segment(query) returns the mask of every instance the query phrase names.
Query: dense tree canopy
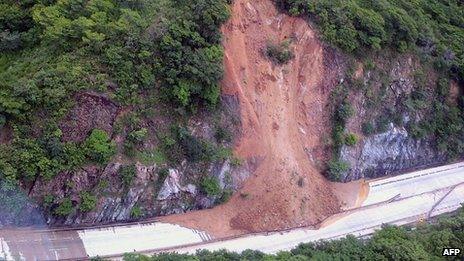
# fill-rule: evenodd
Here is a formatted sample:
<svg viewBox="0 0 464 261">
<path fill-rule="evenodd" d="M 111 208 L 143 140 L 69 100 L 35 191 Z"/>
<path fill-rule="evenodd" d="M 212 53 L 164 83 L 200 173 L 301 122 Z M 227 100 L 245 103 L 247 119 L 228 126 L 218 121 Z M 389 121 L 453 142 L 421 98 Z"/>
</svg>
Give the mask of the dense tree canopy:
<svg viewBox="0 0 464 261">
<path fill-rule="evenodd" d="M 386 0 L 298 0 L 275 0 L 279 6 L 294 15 L 309 15 L 318 24 L 323 35 L 326 40 L 348 52 L 356 52 L 360 54 L 366 49 L 378 50 L 387 47 L 392 47 L 402 51 L 412 48 L 418 48 L 424 53 L 436 59 L 437 66 L 445 70 L 449 70 L 451 74 L 463 80 L 464 76 L 464 6 L 462 1 L 456 0 L 426 0 L 408 1 Z"/>
<path fill-rule="evenodd" d="M 218 82 L 222 76 L 222 50 L 219 27 L 230 16 L 226 0 L 205 0 L 183 1 L 162 0 L 158 1 L 136 0 L 30 0 L 24 1 L 0 0 L 0 88 L 0 128 L 11 128 L 15 140 L 4 148 L 13 152 L 0 159 L 0 172 L 13 180 L 20 179 L 31 181 L 38 177 L 49 179 L 61 171 L 68 170 L 85 163 L 85 159 L 100 163 L 106 163 L 114 153 L 114 148 L 101 131 L 88 132 L 89 140 L 81 143 L 64 143 L 60 140 L 62 135 L 58 124 L 73 104 L 71 97 L 78 91 L 92 90 L 109 96 L 123 105 L 133 105 L 140 102 L 140 95 L 144 92 L 156 90 L 167 104 L 189 110 L 202 106 L 215 106 L 219 96 Z"/>
</svg>

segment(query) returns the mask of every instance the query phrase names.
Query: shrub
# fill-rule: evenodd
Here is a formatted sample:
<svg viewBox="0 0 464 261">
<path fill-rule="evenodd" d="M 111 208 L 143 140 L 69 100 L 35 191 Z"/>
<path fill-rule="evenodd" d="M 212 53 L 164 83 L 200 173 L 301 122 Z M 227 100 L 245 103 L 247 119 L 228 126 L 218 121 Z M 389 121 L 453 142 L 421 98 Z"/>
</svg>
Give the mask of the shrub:
<svg viewBox="0 0 464 261">
<path fill-rule="evenodd" d="M 327 174 L 328 172 L 328 178 L 333 181 L 339 181 L 341 180 L 341 176 L 344 172 L 348 171 L 350 167 L 349 163 L 343 161 L 337 160 L 330 160 L 328 164 L 328 169 Z"/>
<path fill-rule="evenodd" d="M 4 115 L 0 114 L 0 130 L 6 123 L 6 117 Z"/>
<path fill-rule="evenodd" d="M 231 161 L 230 163 L 232 167 L 241 167 L 239 166 L 243 165 L 243 163 L 242 159 L 239 158 L 235 156 L 232 156 Z"/>
<path fill-rule="evenodd" d="M 189 129 L 180 127 L 177 131 L 177 135 L 183 150 L 184 154 L 190 162 L 209 161 L 213 160 L 215 153 L 215 147 L 208 142 L 204 140 L 191 135 Z"/>
<path fill-rule="evenodd" d="M 333 127 L 332 136 L 333 143 L 333 147 L 336 153 L 338 154 L 339 150 L 340 150 L 344 143 L 344 127 L 340 125 L 337 125 Z"/>
<path fill-rule="evenodd" d="M 107 163 L 116 152 L 116 146 L 114 142 L 109 139 L 108 135 L 105 131 L 98 129 L 94 129 L 89 136 L 85 142 L 85 146 L 87 154 L 91 159 L 98 163 L 103 164 Z"/>
<path fill-rule="evenodd" d="M 225 203 L 229 201 L 233 194 L 233 191 L 229 189 L 225 189 L 227 190 L 224 190 L 218 202 L 220 204 Z"/>
<path fill-rule="evenodd" d="M 223 127 L 219 126 L 218 128 L 217 126 L 215 133 L 215 137 L 218 142 L 231 142 L 232 140 L 232 133 L 227 129 Z"/>
<path fill-rule="evenodd" d="M 389 120 L 386 115 L 381 115 L 383 116 L 378 117 L 376 121 L 376 132 L 378 133 L 382 133 L 388 131 Z"/>
<path fill-rule="evenodd" d="M 203 192 L 207 194 L 209 196 L 217 196 L 221 193 L 221 189 L 218 181 L 217 178 L 210 176 L 208 176 L 203 178 L 200 185 Z"/>
<path fill-rule="evenodd" d="M 108 188 L 109 184 L 109 183 L 107 179 L 104 179 L 100 180 L 97 186 L 97 188 L 99 191 L 103 191 Z"/>
<path fill-rule="evenodd" d="M 97 199 L 96 196 L 92 195 L 88 192 L 82 192 L 80 195 L 80 199 L 81 201 L 79 207 L 79 209 L 83 212 L 87 212 L 91 211 L 95 208 L 97 203 Z"/>
<path fill-rule="evenodd" d="M 136 176 L 137 172 L 135 164 L 130 164 L 132 165 L 126 165 L 121 167 L 118 172 L 119 176 L 120 179 L 122 183 L 126 188 L 130 187 L 133 181 L 133 180 Z"/>
<path fill-rule="evenodd" d="M 346 100 L 341 103 L 336 112 L 335 118 L 337 122 L 338 122 L 344 126 L 347 120 L 354 115 L 355 112 L 353 106 L 352 108 L 351 104 Z"/>
<path fill-rule="evenodd" d="M 374 61 L 370 58 L 369 58 L 365 60 L 364 66 L 365 70 L 369 71 L 374 70 L 376 65 L 375 65 Z"/>
<path fill-rule="evenodd" d="M 142 209 L 138 206 L 134 206 L 131 210 L 131 218 L 137 219 L 142 217 L 143 215 Z"/>
<path fill-rule="evenodd" d="M 232 149 L 222 146 L 221 145 L 217 146 L 210 145 L 212 148 L 213 146 L 213 154 L 210 160 L 217 161 L 223 161 L 225 160 L 233 157 L 233 154 Z"/>
<path fill-rule="evenodd" d="M 352 133 L 345 135 L 345 139 L 344 143 L 348 146 L 354 146 L 356 145 L 358 141 L 358 137 L 354 134 Z"/>
<path fill-rule="evenodd" d="M 52 205 L 54 201 L 54 196 L 50 194 L 48 194 L 43 197 L 43 205 L 44 207 L 48 207 L 52 206 Z"/>
<path fill-rule="evenodd" d="M 145 141 L 148 134 L 148 130 L 145 128 L 141 128 L 143 129 L 135 130 L 133 131 L 128 134 L 124 143 L 124 151 L 126 155 L 130 157 L 134 157 L 136 153 L 136 146 L 140 145 L 143 141 Z"/>
<path fill-rule="evenodd" d="M 209 144 L 193 136 L 190 135 L 185 137 L 182 140 L 182 146 L 183 146 L 186 157 L 192 162 L 196 162 L 204 160 L 207 160 L 212 157 L 213 154 L 212 149 L 209 145 Z"/>
<path fill-rule="evenodd" d="M 158 179 L 160 182 L 164 182 L 164 181 L 167 177 L 169 174 L 169 169 L 167 168 L 163 168 L 158 171 Z"/>
<path fill-rule="evenodd" d="M 137 154 L 137 159 L 142 163 L 146 165 L 151 165 L 155 164 L 160 165 L 166 163 L 167 159 L 165 154 L 160 148 L 157 148 L 153 149 L 149 149 L 142 151 Z"/>
<path fill-rule="evenodd" d="M 86 157 L 86 151 L 82 147 L 75 143 L 70 142 L 63 144 L 63 150 L 64 154 L 63 161 L 64 159 L 64 164 L 67 170 L 74 170 L 74 169 L 83 165 L 85 161 Z"/>
<path fill-rule="evenodd" d="M 55 209 L 54 213 L 57 215 L 62 216 L 66 216 L 72 213 L 73 209 L 73 207 L 71 199 L 69 197 L 65 197 L 67 198 L 64 198 L 57 208 Z"/>
<path fill-rule="evenodd" d="M 365 122 L 363 123 L 362 124 L 362 131 L 365 136 L 368 136 L 374 133 L 375 131 L 374 125 L 370 122 Z"/>
<path fill-rule="evenodd" d="M 165 131 L 161 132 L 161 131 L 157 133 L 158 138 L 161 142 L 160 147 L 163 153 L 170 162 L 174 164 L 180 163 L 184 158 L 184 154 L 183 149 L 181 145 L 177 140 L 178 140 L 177 129 L 176 131 L 174 127 L 171 131 Z"/>
<path fill-rule="evenodd" d="M 276 63 L 281 64 L 285 64 L 287 63 L 294 58 L 294 55 L 290 49 L 290 41 L 283 41 L 282 43 L 278 44 L 268 43 L 266 49 L 266 53 L 269 58 Z"/>
</svg>

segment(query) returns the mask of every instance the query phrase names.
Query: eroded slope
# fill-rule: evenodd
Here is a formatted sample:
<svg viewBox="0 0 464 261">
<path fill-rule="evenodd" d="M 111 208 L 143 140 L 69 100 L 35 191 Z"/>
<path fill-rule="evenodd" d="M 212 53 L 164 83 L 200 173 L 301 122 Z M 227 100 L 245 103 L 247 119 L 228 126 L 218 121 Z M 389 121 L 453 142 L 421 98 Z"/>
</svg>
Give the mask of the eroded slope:
<svg viewBox="0 0 464 261">
<path fill-rule="evenodd" d="M 223 28 L 225 53 L 225 76 L 223 82 L 223 93 L 239 96 L 243 129 L 241 138 L 236 146 L 235 151 L 238 156 L 245 160 L 257 162 L 254 174 L 244 185 L 240 192 L 235 194 L 228 203 L 214 209 L 180 216 L 166 217 L 170 221 L 180 222 L 185 225 L 201 227 L 219 235 L 235 233 L 242 231 L 259 231 L 280 229 L 305 225 L 313 225 L 339 210 L 340 203 L 333 191 L 332 184 L 325 180 L 316 167 L 318 161 L 326 157 L 322 140 L 329 135 L 327 102 L 331 88 L 337 80 L 339 70 L 335 64 L 336 57 L 324 57 L 326 53 L 310 27 L 304 20 L 287 16 L 278 12 L 272 2 L 268 0 L 254 1 L 238 0 L 233 3 L 232 18 Z M 264 54 L 268 41 L 279 42 L 288 39 L 296 57 L 286 65 L 282 66 L 274 64 Z M 333 59 L 330 66 L 326 59 Z"/>
</svg>

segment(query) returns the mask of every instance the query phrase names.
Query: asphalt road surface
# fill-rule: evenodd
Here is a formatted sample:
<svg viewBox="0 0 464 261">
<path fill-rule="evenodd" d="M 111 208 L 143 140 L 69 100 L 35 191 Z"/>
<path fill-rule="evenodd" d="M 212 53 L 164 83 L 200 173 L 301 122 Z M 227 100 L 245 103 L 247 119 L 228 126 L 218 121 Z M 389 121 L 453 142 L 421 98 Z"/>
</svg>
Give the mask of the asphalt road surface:
<svg viewBox="0 0 464 261">
<path fill-rule="evenodd" d="M 157 223 L 117 226 L 76 230 L 0 229 L 0 258 L 30 260 L 82 259 L 91 256 L 104 256 L 118 258 L 122 253 L 135 251 L 149 254 L 163 251 L 194 252 L 198 249 L 204 249 L 215 250 L 224 248 L 233 251 L 241 251 L 247 249 L 254 249 L 268 253 L 272 253 L 293 248 L 300 243 L 324 239 L 338 238 L 351 234 L 358 236 L 368 235 L 386 223 L 391 224 L 401 225 L 456 210 L 464 200 L 464 162 L 436 168 L 413 172 L 407 174 L 369 182 L 369 194 L 360 208 L 350 210 L 332 217 L 319 230 L 313 230 L 306 228 L 299 228 L 285 232 L 257 234 L 231 239 L 214 239 L 205 232 L 184 228 L 177 225 Z"/>
</svg>

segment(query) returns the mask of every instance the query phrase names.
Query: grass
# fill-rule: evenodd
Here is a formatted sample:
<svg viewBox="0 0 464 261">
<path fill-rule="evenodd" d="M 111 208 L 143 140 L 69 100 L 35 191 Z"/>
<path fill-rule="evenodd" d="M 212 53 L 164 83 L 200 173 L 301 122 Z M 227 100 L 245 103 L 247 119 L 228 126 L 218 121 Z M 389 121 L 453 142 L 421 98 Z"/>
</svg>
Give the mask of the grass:
<svg viewBox="0 0 464 261">
<path fill-rule="evenodd" d="M 150 149 L 139 152 L 138 152 L 136 157 L 142 164 L 147 165 L 154 165 L 154 164 L 158 165 L 162 165 L 166 163 L 167 161 L 167 157 L 160 149 L 156 148 L 154 149 Z"/>
</svg>

